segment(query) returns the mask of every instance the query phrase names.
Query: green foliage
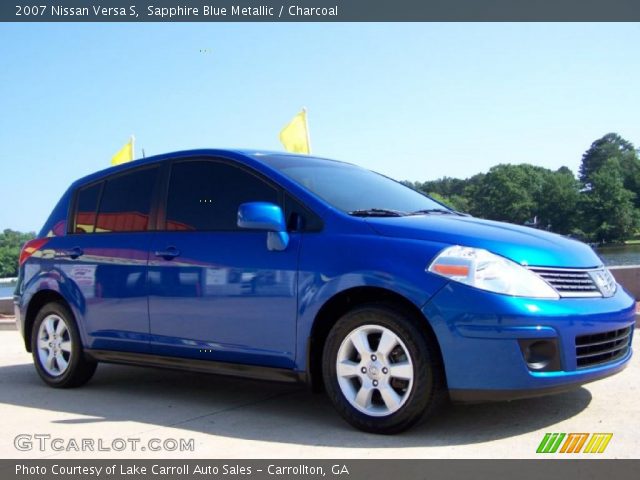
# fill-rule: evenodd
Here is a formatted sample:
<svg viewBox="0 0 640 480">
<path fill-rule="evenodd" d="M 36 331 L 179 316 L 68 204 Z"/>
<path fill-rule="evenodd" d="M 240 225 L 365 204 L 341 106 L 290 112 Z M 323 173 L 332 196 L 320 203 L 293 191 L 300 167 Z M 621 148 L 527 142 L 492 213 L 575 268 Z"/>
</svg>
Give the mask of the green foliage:
<svg viewBox="0 0 640 480">
<path fill-rule="evenodd" d="M 610 159 L 617 159 L 623 166 L 629 160 L 633 160 L 636 156 L 636 152 L 632 144 L 615 133 L 608 133 L 599 139 L 593 142 L 588 150 L 583 155 L 579 173 L 580 181 L 587 186 L 591 185 L 592 177 Z"/>
<path fill-rule="evenodd" d="M 534 217 L 536 213 L 537 201 L 540 195 L 544 168 L 526 164 L 517 165 L 503 164 L 491 168 L 474 190 L 474 196 L 470 201 L 471 208 L 470 213 L 474 215 L 513 223 L 522 224 Z"/>
<path fill-rule="evenodd" d="M 443 204 L 448 207 L 461 212 L 468 211 L 468 202 L 464 197 L 456 195 L 449 197 L 436 192 L 432 192 L 428 195 L 435 200 Z"/>
<path fill-rule="evenodd" d="M 592 187 L 594 176 L 604 168 L 609 169 L 616 168 L 621 176 L 624 188 L 635 194 L 634 205 L 640 208 L 640 158 L 632 143 L 614 133 L 609 133 L 592 143 L 591 147 L 583 155 L 580 170 L 580 179 L 587 189 Z"/>
<path fill-rule="evenodd" d="M 580 180 L 576 179 L 569 168 L 563 166 L 556 171 L 528 164 L 503 164 L 492 167 L 486 174 L 479 174 L 467 179 L 459 179 L 447 177 L 432 181 L 411 183 L 412 188 L 420 190 L 457 210 L 470 213 L 475 216 L 519 224 L 525 224 L 598 243 L 621 242 L 637 234 L 640 223 L 640 159 L 633 145 L 618 135 L 610 133 L 595 141 L 583 155 L 580 170 Z"/>
<path fill-rule="evenodd" d="M 633 235 L 638 226 L 638 212 L 634 205 L 635 194 L 624 187 L 624 178 L 618 160 L 610 157 L 599 169 L 591 174 L 590 187 L 583 195 L 580 210 L 583 217 L 583 222 L 594 241 L 602 243 L 607 242 L 621 242 Z"/>
<path fill-rule="evenodd" d="M 547 171 L 546 170 L 537 200 L 537 213 L 540 224 L 548 229 L 561 234 L 569 234 L 577 227 L 579 220 L 576 214 L 578 206 L 580 200 L 579 183 L 575 178 L 572 172 L 566 167 L 562 167 L 555 172 Z"/>
<path fill-rule="evenodd" d="M 475 176 L 465 180 L 446 177 L 438 180 L 423 182 L 405 182 L 407 185 L 432 197 L 438 201 L 460 212 L 469 212 L 471 208 L 470 200 L 473 196 L 469 191 L 485 174 L 479 174 Z"/>
<path fill-rule="evenodd" d="M 23 233 L 15 231 L 6 228 L 0 235 L 0 278 L 11 277 L 17 276 L 18 270 L 18 262 L 21 246 L 27 241 L 35 237 L 35 233 L 31 232 L 27 233 Z"/>
</svg>

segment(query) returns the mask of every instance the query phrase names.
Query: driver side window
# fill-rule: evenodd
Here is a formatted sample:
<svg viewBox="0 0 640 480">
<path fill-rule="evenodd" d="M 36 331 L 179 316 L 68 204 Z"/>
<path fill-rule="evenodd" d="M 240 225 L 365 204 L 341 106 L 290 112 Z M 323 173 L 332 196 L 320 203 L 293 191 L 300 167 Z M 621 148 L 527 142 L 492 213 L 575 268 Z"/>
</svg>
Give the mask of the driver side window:
<svg viewBox="0 0 640 480">
<path fill-rule="evenodd" d="M 206 231 L 237 231 L 237 213 L 239 205 L 246 202 L 261 201 L 280 204 L 278 190 L 247 170 L 218 161 L 208 160 L 178 161 L 172 165 L 167 198 L 165 230 Z"/>
</svg>

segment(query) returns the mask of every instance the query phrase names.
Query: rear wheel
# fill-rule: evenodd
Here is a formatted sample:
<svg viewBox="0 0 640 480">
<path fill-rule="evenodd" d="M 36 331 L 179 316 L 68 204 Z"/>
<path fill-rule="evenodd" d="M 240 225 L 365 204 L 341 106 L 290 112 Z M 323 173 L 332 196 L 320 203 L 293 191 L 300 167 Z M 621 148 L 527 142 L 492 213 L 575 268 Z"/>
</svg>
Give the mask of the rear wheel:
<svg viewBox="0 0 640 480">
<path fill-rule="evenodd" d="M 87 382 L 93 375 L 98 364 L 84 357 L 81 343 L 76 324 L 72 314 L 66 306 L 58 302 L 52 302 L 44 306 L 39 312 L 34 322 L 31 338 L 31 344 L 35 367 L 41 378 L 50 386 L 60 388 L 68 388 L 80 386 Z"/>
<path fill-rule="evenodd" d="M 323 373 L 326 390 L 339 413 L 352 425 L 367 432 L 389 434 L 401 432 L 418 422 L 423 415 L 434 406 L 441 393 L 442 374 L 437 348 L 434 341 L 416 327 L 407 313 L 383 305 L 369 305 L 356 308 L 339 319 L 327 338 L 323 354 Z"/>
</svg>

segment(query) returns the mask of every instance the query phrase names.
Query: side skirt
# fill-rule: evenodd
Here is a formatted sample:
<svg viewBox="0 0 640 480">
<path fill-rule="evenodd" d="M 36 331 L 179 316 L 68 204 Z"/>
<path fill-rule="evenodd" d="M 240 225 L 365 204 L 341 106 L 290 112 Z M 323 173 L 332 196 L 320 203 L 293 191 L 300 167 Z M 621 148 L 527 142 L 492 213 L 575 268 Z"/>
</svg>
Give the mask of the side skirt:
<svg viewBox="0 0 640 480">
<path fill-rule="evenodd" d="M 302 372 L 287 369 L 250 365 L 230 363 L 146 354 L 105 350 L 97 350 L 85 349 L 84 353 L 89 358 L 98 362 L 173 369 L 254 379 L 261 380 L 295 383 L 306 381 L 306 375 Z"/>
</svg>

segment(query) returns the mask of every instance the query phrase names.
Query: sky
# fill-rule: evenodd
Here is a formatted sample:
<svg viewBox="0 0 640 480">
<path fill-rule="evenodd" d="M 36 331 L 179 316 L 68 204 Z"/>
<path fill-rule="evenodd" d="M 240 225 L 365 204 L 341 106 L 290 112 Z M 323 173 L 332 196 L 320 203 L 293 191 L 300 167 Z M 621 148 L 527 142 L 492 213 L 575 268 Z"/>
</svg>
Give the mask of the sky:
<svg viewBox="0 0 640 480">
<path fill-rule="evenodd" d="M 582 154 L 594 140 L 611 131 L 640 146 L 640 24 L 523 24 L 511 23 L 321 24 L 247 23 L 141 24 L 4 24 L 0 26 L 0 229 L 39 230 L 60 196 L 73 180 L 109 166 L 111 156 L 135 133 L 137 157 L 143 147 L 147 156 L 179 150 L 204 147 L 282 150 L 277 133 L 303 106 L 307 108 L 313 154 L 353 162 L 400 180 L 424 181 L 445 176 L 465 178 L 500 163 L 529 163 L 555 169 L 564 165 L 577 172 Z"/>
</svg>

